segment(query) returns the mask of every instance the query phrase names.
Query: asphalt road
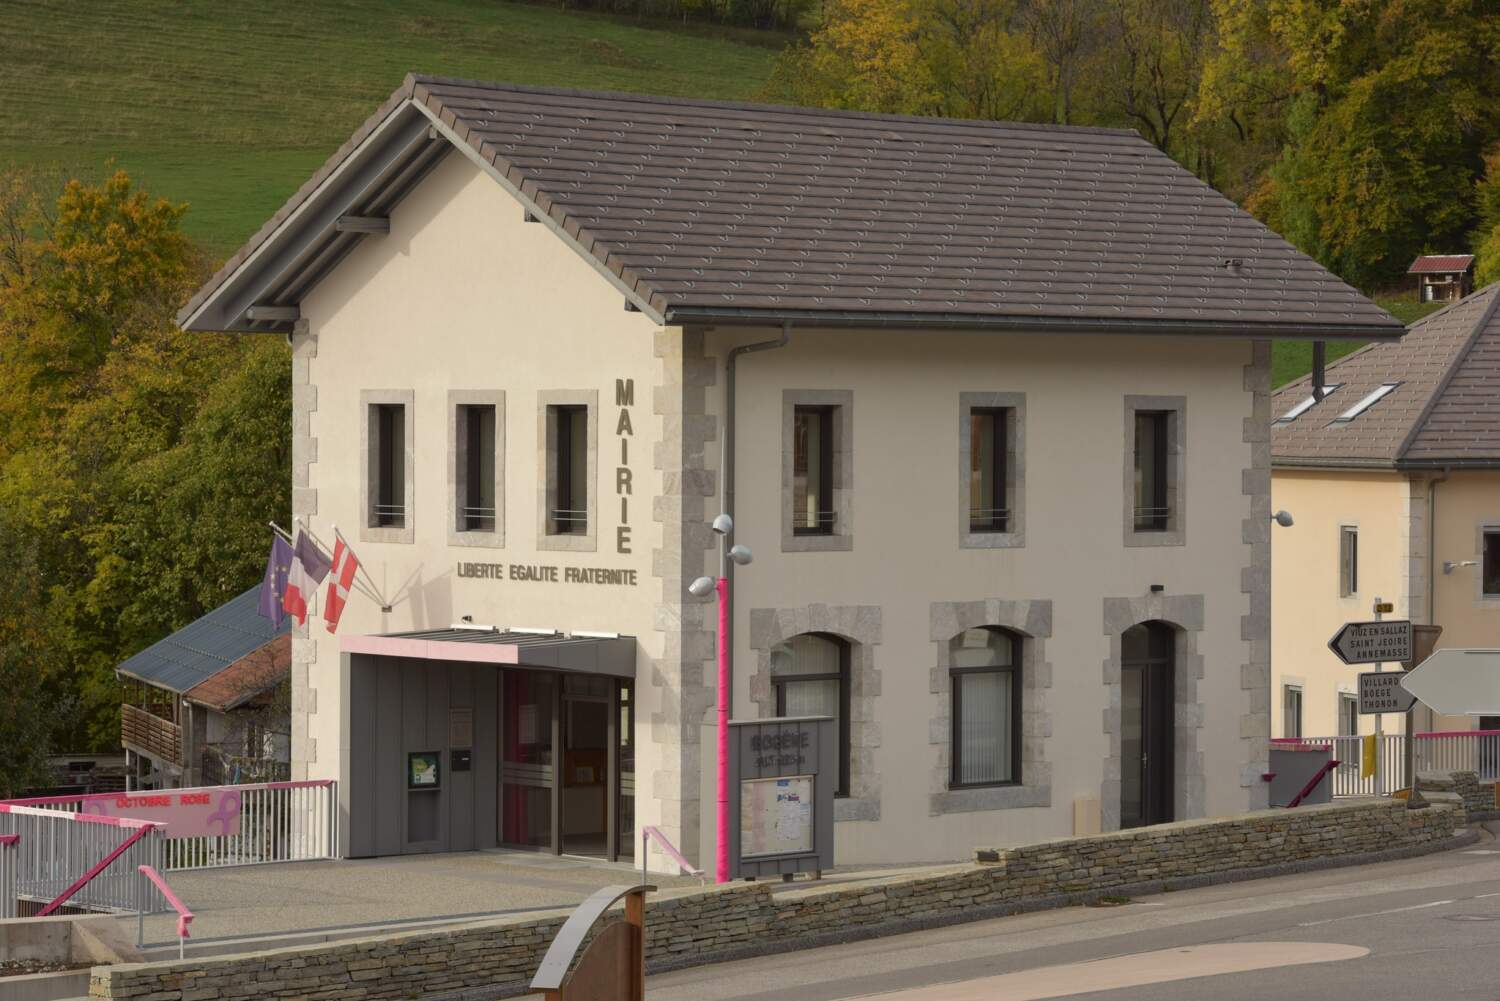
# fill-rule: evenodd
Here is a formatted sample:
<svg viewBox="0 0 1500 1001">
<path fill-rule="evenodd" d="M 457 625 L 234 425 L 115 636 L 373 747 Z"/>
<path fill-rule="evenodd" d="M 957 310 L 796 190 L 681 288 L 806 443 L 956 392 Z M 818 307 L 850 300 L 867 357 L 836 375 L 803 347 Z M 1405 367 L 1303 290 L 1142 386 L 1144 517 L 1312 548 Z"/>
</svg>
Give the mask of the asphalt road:
<svg viewBox="0 0 1500 1001">
<path fill-rule="evenodd" d="M 1069 908 L 663 974 L 648 979 L 650 1001 L 826 1001 L 882 995 L 892 1001 L 1028 1001 L 1035 998 L 1107 998 L 1111 1001 L 1357 999 L 1361 1001 L 1497 1001 L 1500 997 L 1500 841 L 1486 840 L 1465 849 L 1423 858 L 1163 894 L 1108 908 Z"/>
</svg>

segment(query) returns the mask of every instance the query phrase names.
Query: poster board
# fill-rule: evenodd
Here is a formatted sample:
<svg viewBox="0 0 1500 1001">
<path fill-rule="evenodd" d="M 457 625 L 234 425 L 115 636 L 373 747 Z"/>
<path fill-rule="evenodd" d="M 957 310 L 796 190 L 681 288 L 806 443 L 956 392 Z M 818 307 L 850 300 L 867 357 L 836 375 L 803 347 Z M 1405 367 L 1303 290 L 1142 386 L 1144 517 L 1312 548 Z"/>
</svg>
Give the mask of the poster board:
<svg viewBox="0 0 1500 1001">
<path fill-rule="evenodd" d="M 811 775 L 794 777 L 753 779 L 742 781 L 740 803 L 741 857 L 745 859 L 761 857 L 809 853 L 813 851 L 813 793 L 814 779 Z"/>
<path fill-rule="evenodd" d="M 727 844 L 730 878 L 790 877 L 796 872 L 818 872 L 833 866 L 833 795 L 838 775 L 837 722 L 830 717 L 792 717 L 730 722 Z"/>
</svg>

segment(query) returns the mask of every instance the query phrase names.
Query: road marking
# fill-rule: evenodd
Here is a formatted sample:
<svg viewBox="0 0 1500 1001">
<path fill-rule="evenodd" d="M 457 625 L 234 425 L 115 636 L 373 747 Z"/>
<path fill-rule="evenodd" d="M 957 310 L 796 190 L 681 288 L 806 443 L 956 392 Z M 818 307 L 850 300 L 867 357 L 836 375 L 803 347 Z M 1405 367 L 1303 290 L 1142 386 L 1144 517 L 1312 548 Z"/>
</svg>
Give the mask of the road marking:
<svg viewBox="0 0 1500 1001">
<path fill-rule="evenodd" d="M 1151 985 L 1211 976 L 1361 958 L 1369 954 L 1368 948 L 1332 943 L 1271 942 L 1246 942 L 1184 947 L 1034 969 L 1009 974 L 864 996 L 906 1001 L 1037 1001 L 1100 991 Z"/>
<path fill-rule="evenodd" d="M 1440 900 L 1422 904 L 1373 912 L 1351 915 L 1347 915 L 1315 921 L 1299 923 L 1296 927 L 1312 927 L 1340 921 L 1366 918 L 1430 908 L 1454 903 L 1454 900 Z"/>
<path fill-rule="evenodd" d="M 1478 849 L 1474 850 L 1466 850 L 1461 853 L 1471 855 L 1500 855 L 1500 850 L 1492 849 Z"/>
<path fill-rule="evenodd" d="M 1500 892 L 1496 892 L 1490 893 L 1476 895 L 1473 899 L 1481 899 L 1493 897 L 1500 896 Z"/>
</svg>

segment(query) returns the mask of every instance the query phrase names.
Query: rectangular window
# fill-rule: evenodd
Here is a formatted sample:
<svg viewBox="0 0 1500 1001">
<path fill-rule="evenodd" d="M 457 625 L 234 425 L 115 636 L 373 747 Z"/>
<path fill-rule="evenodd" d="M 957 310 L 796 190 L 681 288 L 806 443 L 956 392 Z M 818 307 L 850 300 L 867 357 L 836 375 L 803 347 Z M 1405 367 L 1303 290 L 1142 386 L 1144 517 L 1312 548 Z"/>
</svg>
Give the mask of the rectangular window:
<svg viewBox="0 0 1500 1001">
<path fill-rule="evenodd" d="M 1482 593 L 1484 597 L 1500 597 L 1500 529 L 1485 528 L 1482 535 L 1481 571 Z"/>
<path fill-rule="evenodd" d="M 1136 532 L 1166 532 L 1171 520 L 1169 439 L 1171 411 L 1136 411 L 1134 434 L 1134 527 Z"/>
<path fill-rule="evenodd" d="M 472 532 L 493 532 L 496 528 L 497 513 L 496 498 L 496 406 L 492 404 L 462 404 L 457 407 L 457 426 L 458 443 L 463 459 L 457 470 L 457 530 Z"/>
<path fill-rule="evenodd" d="M 1010 482 L 1007 458 L 1010 415 L 1009 408 L 975 408 L 970 410 L 969 503 L 969 531 L 974 532 L 1003 533 L 1009 531 L 1010 513 L 1007 502 Z"/>
<path fill-rule="evenodd" d="M 1340 597 L 1349 597 L 1358 593 L 1358 528 L 1343 525 L 1340 530 Z"/>
<path fill-rule="evenodd" d="M 1358 697 L 1354 695 L 1340 692 L 1339 699 L 1339 736 L 1354 736 L 1358 734 L 1359 728 Z"/>
<path fill-rule="evenodd" d="M 401 404 L 375 404 L 373 417 L 376 440 L 374 452 L 375 469 L 374 496 L 372 500 L 372 526 L 402 528 L 406 525 L 405 468 L 405 406 Z"/>
<path fill-rule="evenodd" d="M 836 516 L 833 498 L 833 467 L 835 406 L 798 406 L 794 408 L 793 443 L 793 535 L 829 535 L 834 532 Z"/>
<path fill-rule="evenodd" d="M 1283 736 L 1289 738 L 1302 738 L 1302 689 L 1294 686 L 1284 686 L 1283 713 Z"/>
<path fill-rule="evenodd" d="M 586 535 L 588 531 L 588 407 L 584 405 L 554 405 L 547 408 L 548 420 L 551 424 L 549 438 L 553 445 L 549 460 L 548 478 L 554 486 L 551 498 L 552 503 L 547 520 L 547 532 L 551 535 Z"/>
</svg>

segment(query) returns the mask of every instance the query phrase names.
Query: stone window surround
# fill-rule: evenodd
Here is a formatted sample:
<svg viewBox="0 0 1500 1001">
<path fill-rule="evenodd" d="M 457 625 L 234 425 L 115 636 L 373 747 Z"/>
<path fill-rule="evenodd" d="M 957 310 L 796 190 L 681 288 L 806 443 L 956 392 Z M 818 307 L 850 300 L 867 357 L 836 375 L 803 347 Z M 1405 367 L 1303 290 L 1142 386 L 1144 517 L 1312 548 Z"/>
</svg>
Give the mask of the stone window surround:
<svg viewBox="0 0 1500 1001">
<path fill-rule="evenodd" d="M 1478 564 L 1473 568 L 1475 580 L 1475 599 L 1477 604 L 1488 607 L 1500 606 L 1500 593 L 1484 593 L 1484 538 L 1487 533 L 1500 535 L 1500 518 L 1481 519 L 1476 525 L 1475 534 L 1476 543 L 1475 558 Z"/>
<path fill-rule="evenodd" d="M 1108 694 L 1102 721 L 1110 752 L 1105 760 L 1100 802 L 1102 831 L 1120 830 L 1121 762 L 1121 709 L 1122 633 L 1132 626 L 1154 620 L 1173 626 L 1176 640 L 1174 655 L 1174 691 L 1173 819 L 1177 821 L 1203 817 L 1206 799 L 1206 780 L 1199 736 L 1205 714 L 1198 695 L 1198 681 L 1203 677 L 1204 659 L 1197 651 L 1197 637 L 1204 627 L 1204 596 L 1200 594 L 1171 595 L 1155 593 L 1144 596 L 1104 598 L 1103 603 L 1104 632 L 1109 638 L 1110 654 L 1103 664 L 1103 679 Z"/>
<path fill-rule="evenodd" d="M 853 549 L 852 501 L 853 481 L 852 390 L 797 390 L 785 389 L 782 395 L 782 531 L 781 548 L 783 552 L 848 551 Z M 835 516 L 834 531 L 830 534 L 795 534 L 793 528 L 794 413 L 797 406 L 821 406 L 837 408 L 833 425 L 833 496 Z"/>
<path fill-rule="evenodd" d="M 597 389 L 585 390 L 543 390 L 538 392 L 538 460 L 537 549 L 543 551 L 595 552 L 597 548 L 598 523 L 602 514 L 597 486 L 599 393 Z M 587 406 L 587 464 L 585 495 L 588 514 L 586 532 L 580 535 L 548 534 L 548 514 L 557 488 L 554 465 L 550 460 L 555 451 L 554 430 L 549 415 L 550 406 Z"/>
<path fill-rule="evenodd" d="M 1337 532 L 1335 538 L 1335 556 L 1337 600 L 1356 605 L 1362 602 L 1363 589 L 1359 585 L 1359 549 L 1360 524 L 1357 519 L 1339 519 L 1337 526 Z M 1342 547 L 1344 529 L 1353 529 L 1356 538 L 1355 577 L 1355 588 L 1346 595 L 1343 591 L 1343 554 Z"/>
<path fill-rule="evenodd" d="M 1124 514 L 1124 546 L 1129 547 L 1185 546 L 1186 542 L 1186 461 L 1187 421 L 1185 396 L 1126 395 L 1124 399 L 1124 480 L 1123 502 Z M 1168 492 L 1170 511 L 1167 530 L 1162 531 L 1136 531 L 1134 525 L 1134 457 L 1135 415 L 1137 411 L 1166 411 L 1172 414 L 1168 430 Z"/>
<path fill-rule="evenodd" d="M 1020 392 L 960 392 L 959 400 L 959 547 L 972 549 L 1019 548 L 1024 546 L 1025 512 L 1025 459 L 1026 395 Z M 1003 486 L 1010 510 L 1007 532 L 974 532 L 970 530 L 970 510 L 971 412 L 976 409 L 1002 409 L 1011 410 L 1007 431 L 1007 464 L 1008 482 Z"/>
<path fill-rule="evenodd" d="M 506 450 L 505 392 L 501 390 L 448 390 L 448 415 L 447 481 L 449 512 L 447 539 L 449 546 L 503 548 L 505 543 L 505 464 Z M 458 489 L 460 474 L 467 460 L 467 440 L 459 425 L 459 407 L 470 405 L 487 405 L 495 407 L 495 449 L 494 476 L 495 526 L 492 531 L 473 531 L 460 529 L 459 493 Z"/>
<path fill-rule="evenodd" d="M 362 390 L 360 394 L 360 413 L 361 453 L 364 458 L 361 468 L 361 494 L 365 508 L 360 521 L 359 538 L 365 542 L 413 544 L 416 517 L 415 490 L 415 392 L 411 389 L 386 389 L 382 390 Z M 372 525 L 374 505 L 376 450 L 378 443 L 374 426 L 376 405 L 400 405 L 404 406 L 404 524 L 400 527 Z"/>
<path fill-rule="evenodd" d="M 991 599 L 966 602 L 933 602 L 930 607 L 930 637 L 935 647 L 935 663 L 929 673 L 934 715 L 929 722 L 929 742 L 935 749 L 928 807 L 929 815 L 1051 806 L 1052 767 L 1046 756 L 1046 742 L 1051 736 L 1052 718 L 1047 709 L 1047 692 L 1052 686 L 1053 668 L 1046 658 L 1045 643 L 1052 633 L 1052 601 Z M 1021 783 L 973 788 L 950 788 L 952 706 L 949 641 L 966 630 L 989 626 L 1003 627 L 1021 636 Z"/>
<path fill-rule="evenodd" d="M 762 719 L 775 716 L 775 695 L 771 680 L 770 654 L 773 647 L 802 633 L 822 633 L 837 637 L 849 644 L 849 682 L 850 784 L 849 795 L 835 799 L 835 821 L 879 821 L 881 813 L 881 787 L 875 757 L 881 742 L 879 725 L 873 715 L 881 687 L 881 672 L 876 668 L 875 649 L 881 644 L 882 612 L 880 606 L 836 606 L 814 603 L 803 607 L 777 609 L 751 608 L 749 647 L 756 652 L 756 665 L 750 679 L 750 698 Z"/>
</svg>

